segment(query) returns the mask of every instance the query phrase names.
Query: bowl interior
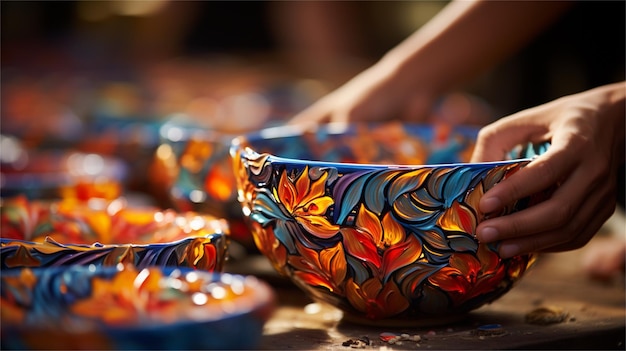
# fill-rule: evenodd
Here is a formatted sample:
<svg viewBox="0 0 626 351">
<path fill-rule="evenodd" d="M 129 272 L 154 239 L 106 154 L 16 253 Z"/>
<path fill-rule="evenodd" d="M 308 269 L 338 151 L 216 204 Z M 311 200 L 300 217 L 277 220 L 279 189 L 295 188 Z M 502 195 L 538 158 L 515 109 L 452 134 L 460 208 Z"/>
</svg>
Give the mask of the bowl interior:
<svg viewBox="0 0 626 351">
<path fill-rule="evenodd" d="M 190 237 L 228 233 L 228 227 L 224 220 L 191 212 L 176 212 L 170 209 L 162 210 L 151 207 L 129 207 L 123 198 L 110 201 L 94 199 L 88 202 L 67 200 L 51 201 L 29 200 L 22 196 L 3 200 L 0 204 L 0 216 L 2 225 L 0 237 L 7 239 L 14 239 L 41 242 L 51 239 L 59 243 L 91 245 L 95 243 L 105 245 L 118 244 L 146 244 L 169 243 Z"/>
<path fill-rule="evenodd" d="M 339 123 L 323 125 L 314 130 L 304 130 L 296 126 L 285 126 L 265 129 L 245 136 L 245 140 L 254 151 L 260 153 L 269 153 L 278 157 L 293 160 L 307 160 L 340 163 L 375 164 L 388 165 L 421 165 L 466 162 L 470 159 L 479 128 L 470 126 L 430 125 L 415 125 L 393 122 L 377 124 L 347 124 Z"/>
</svg>

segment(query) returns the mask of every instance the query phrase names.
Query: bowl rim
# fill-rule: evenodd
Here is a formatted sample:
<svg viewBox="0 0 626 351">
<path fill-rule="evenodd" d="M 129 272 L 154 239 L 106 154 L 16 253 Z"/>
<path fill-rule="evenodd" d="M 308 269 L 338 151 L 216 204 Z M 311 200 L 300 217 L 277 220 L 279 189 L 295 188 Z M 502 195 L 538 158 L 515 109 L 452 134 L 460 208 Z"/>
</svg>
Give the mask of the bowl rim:
<svg viewBox="0 0 626 351">
<path fill-rule="evenodd" d="M 177 271 L 182 275 L 189 273 L 195 273 L 208 278 L 207 283 L 219 282 L 224 276 L 229 276 L 244 282 L 254 280 L 253 293 L 248 296 L 253 296 L 252 303 L 242 308 L 242 304 L 236 304 L 237 308 L 233 311 L 227 311 L 217 318 L 208 313 L 204 314 L 203 318 L 195 319 L 179 315 L 177 315 L 174 322 L 148 322 L 143 321 L 139 323 L 111 325 L 99 319 L 88 319 L 88 330 L 70 330 L 62 326 L 52 326 L 37 322 L 29 324 L 22 324 L 18 325 L 7 323 L 2 323 L 2 329 L 22 330 L 22 329 L 62 331 L 69 335 L 96 330 L 117 333 L 152 332 L 194 325 L 200 325 L 210 323 L 217 323 L 231 319 L 239 318 L 271 305 L 275 303 L 275 293 L 267 282 L 252 275 L 246 275 L 224 272 L 211 272 L 193 269 L 189 267 L 157 266 L 152 266 L 140 269 L 136 269 L 138 274 L 144 269 L 157 269 L 166 277 Z M 116 267 L 72 265 L 71 266 L 37 267 L 27 267 L 3 269 L 1 279 L 8 277 L 14 277 L 20 274 L 22 270 L 29 269 L 37 276 L 38 282 L 42 275 L 49 277 L 76 269 L 81 276 L 93 277 L 114 274 L 121 271 Z M 77 316 L 77 321 L 84 320 L 86 317 Z"/>
<path fill-rule="evenodd" d="M 268 155 L 268 161 L 272 163 L 288 165 L 335 168 L 347 168 L 361 170 L 373 170 L 388 169 L 411 170 L 425 168 L 483 167 L 513 164 L 521 162 L 530 162 L 538 156 L 541 152 L 534 152 L 533 147 L 547 147 L 547 142 L 534 144 L 520 145 L 509 152 L 509 158 L 498 161 L 469 162 L 436 163 L 414 164 L 387 164 L 322 161 L 318 160 L 289 158 L 266 152 L 260 153 L 247 144 L 264 140 L 272 140 L 302 136 L 306 132 L 315 133 L 321 130 L 326 130 L 329 135 L 342 135 L 356 126 L 364 125 L 369 127 L 379 125 L 387 125 L 391 122 L 333 122 L 312 127 L 305 125 L 287 125 L 265 128 L 258 131 L 237 136 L 231 140 L 230 151 L 231 157 L 235 158 L 240 150 L 245 155 Z M 472 133 L 477 134 L 481 127 L 466 125 L 450 125 L 453 131 L 457 131 L 465 135 Z M 433 129 L 438 127 L 434 124 L 424 123 L 401 123 L 403 127 L 422 129 Z M 528 153 L 532 155 L 525 157 L 520 156 Z"/>
</svg>

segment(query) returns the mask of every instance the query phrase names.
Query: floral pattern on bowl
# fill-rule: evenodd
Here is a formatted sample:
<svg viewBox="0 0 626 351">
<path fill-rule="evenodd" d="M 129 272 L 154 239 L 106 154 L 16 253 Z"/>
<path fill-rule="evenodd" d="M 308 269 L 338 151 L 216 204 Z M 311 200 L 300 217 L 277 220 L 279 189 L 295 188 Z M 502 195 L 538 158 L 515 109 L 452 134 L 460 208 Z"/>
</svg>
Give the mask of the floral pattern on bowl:
<svg viewBox="0 0 626 351">
<path fill-rule="evenodd" d="M 245 218 L 252 231 L 256 245 L 282 275 L 286 276 L 316 300 L 329 303 L 342 309 L 346 317 L 364 323 L 383 321 L 403 323 L 431 322 L 444 317 L 460 316 L 496 299 L 509 290 L 534 261 L 534 255 L 524 255 L 506 259 L 500 258 L 494 245 L 481 244 L 474 236 L 475 228 L 487 216 L 478 210 L 478 201 L 485 192 L 529 163 L 531 158 L 485 163 L 467 163 L 478 130 L 471 128 L 389 124 L 375 125 L 324 126 L 312 133 L 290 128 L 268 130 L 234 139 L 231 151 L 238 183 L 239 197 Z M 510 205 L 500 215 L 513 212 L 543 200 L 548 194 L 537 195 Z M 257 153 L 256 149 L 269 149 L 268 144 L 281 145 L 276 153 Z"/>
<path fill-rule="evenodd" d="M 120 264 L 132 264 L 141 268 L 149 266 L 178 266 L 210 271 L 222 271 L 227 257 L 229 227 L 224 220 L 191 212 L 178 213 L 171 210 L 159 210 L 152 208 L 133 208 L 125 204 L 123 200 L 82 202 L 69 200 L 49 201 L 27 200 L 24 196 L 4 200 L 0 206 L 1 230 L 0 262 L 2 268 L 63 266 L 75 264 L 113 266 Z"/>
<path fill-rule="evenodd" d="M 0 305 L 2 309 L 2 333 L 11 336 L 2 338 L 2 347 L 10 349 L 178 349 L 249 349 L 257 346 L 265 323 L 271 314 L 275 305 L 274 293 L 267 284 L 253 277 L 200 271 L 189 268 L 161 267 L 150 267 L 142 269 L 122 265 L 115 267 L 73 266 L 3 270 L 0 289 Z"/>
</svg>

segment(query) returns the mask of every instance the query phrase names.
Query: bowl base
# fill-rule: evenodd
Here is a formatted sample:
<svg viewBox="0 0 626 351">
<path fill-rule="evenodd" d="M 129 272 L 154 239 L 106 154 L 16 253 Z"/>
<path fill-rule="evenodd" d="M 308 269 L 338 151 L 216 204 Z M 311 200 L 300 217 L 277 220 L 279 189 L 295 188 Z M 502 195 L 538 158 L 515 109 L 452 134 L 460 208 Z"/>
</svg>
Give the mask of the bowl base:
<svg viewBox="0 0 626 351">
<path fill-rule="evenodd" d="M 344 312 L 343 315 L 342 322 L 343 322 L 368 326 L 385 327 L 432 327 L 453 324 L 461 321 L 467 318 L 469 314 L 459 314 L 446 316 L 436 317 L 408 318 L 399 318 L 381 319 L 375 320 L 354 315 Z"/>
</svg>

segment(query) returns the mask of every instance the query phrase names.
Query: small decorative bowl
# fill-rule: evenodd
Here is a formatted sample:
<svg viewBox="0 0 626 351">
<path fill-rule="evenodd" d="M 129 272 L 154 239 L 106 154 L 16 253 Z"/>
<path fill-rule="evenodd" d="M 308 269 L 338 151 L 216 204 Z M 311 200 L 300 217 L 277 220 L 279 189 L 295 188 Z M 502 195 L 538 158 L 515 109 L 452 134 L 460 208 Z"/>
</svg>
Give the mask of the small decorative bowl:
<svg viewBox="0 0 626 351">
<path fill-rule="evenodd" d="M 74 198 L 84 200 L 95 197 L 112 200 L 120 196 L 125 186 L 128 175 L 128 167 L 122 160 L 115 157 L 96 153 L 88 153 L 70 149 L 52 148 L 48 149 L 36 148 L 26 148 L 16 137 L 0 135 L 0 144 L 2 148 L 0 179 L 0 197 L 9 197 L 24 195 L 31 199 L 45 199 Z"/>
<path fill-rule="evenodd" d="M 126 205 L 122 198 L 111 201 L 93 199 L 87 202 L 69 200 L 51 201 L 28 200 L 23 196 L 2 200 L 0 208 L 0 266 L 3 270 L 7 268 L 76 265 L 115 266 L 120 263 L 135 265 L 140 268 L 151 266 L 170 266 L 189 267 L 207 271 L 222 271 L 227 257 L 229 227 L 224 220 L 191 212 L 178 213 L 171 210 L 159 210 L 152 208 L 134 208 Z"/>
<path fill-rule="evenodd" d="M 96 267 L 92 265 L 40 268 L 3 269 L 0 286 L 1 326 L 3 337 L 1 343 L 3 349 L 85 349 L 89 350 L 112 349 L 124 350 L 131 349 L 251 349 L 258 345 L 264 324 L 270 316 L 275 306 L 275 295 L 268 285 L 254 277 L 198 271 L 190 268 L 152 267 L 141 269 L 132 266 L 108 267 Z"/>
<path fill-rule="evenodd" d="M 238 198 L 258 249 L 269 259 L 277 271 L 287 277 L 314 299 L 329 303 L 343 310 L 345 319 L 361 323 L 392 324 L 439 324 L 462 318 L 466 313 L 494 300 L 509 290 L 534 261 L 534 255 L 523 255 L 507 259 L 500 258 L 494 245 L 481 244 L 474 236 L 476 226 L 486 217 L 478 209 L 478 202 L 486 191 L 530 162 L 531 156 L 499 162 L 468 163 L 477 133 L 477 127 L 387 124 L 329 124 L 309 133 L 289 126 L 270 129 L 233 139 L 231 150 L 238 186 Z M 543 200 L 549 194 L 540 194 L 507 207 L 500 215 L 513 212 Z M 269 154 L 256 151 L 274 149 Z M 527 149 L 518 152 L 529 154 Z"/>
<path fill-rule="evenodd" d="M 234 136 L 206 129 L 202 129 L 195 127 L 186 127 L 180 124 L 173 123 L 164 125 L 162 129 L 163 141 L 155 153 L 153 168 L 159 170 L 152 173 L 152 181 L 165 189 L 169 189 L 169 197 L 174 208 L 180 211 L 191 211 L 207 214 L 226 219 L 230 228 L 231 238 L 247 248 L 254 248 L 254 243 L 249 230 L 243 221 L 241 209 L 236 196 L 236 184 L 229 152 L 230 142 Z"/>
</svg>

